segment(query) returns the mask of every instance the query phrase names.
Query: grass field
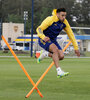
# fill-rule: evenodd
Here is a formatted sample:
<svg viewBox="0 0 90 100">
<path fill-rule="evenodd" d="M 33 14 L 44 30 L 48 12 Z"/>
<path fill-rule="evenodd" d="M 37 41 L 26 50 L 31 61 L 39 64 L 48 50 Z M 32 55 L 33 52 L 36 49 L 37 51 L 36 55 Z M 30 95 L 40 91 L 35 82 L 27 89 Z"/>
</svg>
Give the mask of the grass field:
<svg viewBox="0 0 90 100">
<path fill-rule="evenodd" d="M 25 99 L 26 94 L 31 90 L 32 86 L 31 84 L 16 61 L 14 58 L 0 58 L 0 100 L 90 100 L 90 58 L 82 58 L 76 59 L 78 58 L 66 58 L 62 61 L 60 63 L 62 67 L 63 70 L 71 72 L 70 73 L 70 75 L 66 77 L 58 79 L 57 80 L 56 74 L 56 70 L 54 66 L 51 69 L 47 74 L 39 85 L 38 87 L 44 96 L 44 98 L 41 98 L 36 91 L 35 89 L 28 99 Z M 36 63 L 36 59 L 34 58 L 20 58 L 20 60 L 26 69 L 27 71 L 34 81 L 35 83 L 43 73 L 48 66 L 49 66 L 52 61 L 51 59 L 45 59 L 39 64 Z"/>
</svg>

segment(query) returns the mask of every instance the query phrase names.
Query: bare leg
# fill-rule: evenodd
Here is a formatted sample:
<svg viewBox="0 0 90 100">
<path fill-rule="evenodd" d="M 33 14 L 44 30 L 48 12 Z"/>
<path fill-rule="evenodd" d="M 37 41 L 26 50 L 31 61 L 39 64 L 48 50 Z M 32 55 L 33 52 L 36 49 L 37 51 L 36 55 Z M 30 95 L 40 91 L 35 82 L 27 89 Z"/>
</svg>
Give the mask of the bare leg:
<svg viewBox="0 0 90 100">
<path fill-rule="evenodd" d="M 64 59 L 64 55 L 62 50 L 59 50 L 55 44 L 51 44 L 49 47 L 49 51 L 48 55 L 50 58 L 51 56 L 55 64 L 57 72 L 57 77 L 59 78 L 65 76 L 69 74 L 69 72 L 65 72 L 61 70 L 59 63 L 59 60 L 63 60 Z M 51 52 L 53 53 L 50 53 Z M 43 52 L 43 54 L 44 54 L 44 53 Z M 45 57 L 45 56 L 44 55 L 44 57 Z"/>
<path fill-rule="evenodd" d="M 52 58 L 55 64 L 56 68 L 60 67 L 59 66 L 59 52 L 57 51 L 59 51 L 56 45 L 55 44 L 51 44 L 49 48 L 49 51 L 52 52 L 52 55 L 49 54 L 49 56 L 52 56 Z"/>
<path fill-rule="evenodd" d="M 62 50 L 58 50 L 59 55 L 57 56 L 59 56 L 59 60 L 63 60 L 64 59 L 64 55 Z M 54 53 L 50 53 L 49 51 L 48 56 L 52 58 L 52 54 Z"/>
</svg>

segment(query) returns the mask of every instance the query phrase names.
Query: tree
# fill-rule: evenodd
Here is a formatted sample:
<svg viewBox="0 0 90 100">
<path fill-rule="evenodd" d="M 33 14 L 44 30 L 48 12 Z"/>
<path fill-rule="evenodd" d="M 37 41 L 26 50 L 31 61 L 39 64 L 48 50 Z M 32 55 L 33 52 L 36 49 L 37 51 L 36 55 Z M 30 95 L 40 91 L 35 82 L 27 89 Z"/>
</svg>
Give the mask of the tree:
<svg viewBox="0 0 90 100">
<path fill-rule="evenodd" d="M 80 25 L 85 25 L 83 26 L 88 25 L 90 26 L 90 0 L 80 0 L 82 1 L 77 1 L 79 2 L 75 1 L 73 6 L 72 9 L 73 16 L 71 17 L 76 16 L 76 21 L 80 27 Z"/>
<path fill-rule="evenodd" d="M 52 10 L 56 8 L 65 7 L 67 11 L 67 19 L 69 22 L 71 26 L 79 26 L 83 25 L 83 26 L 87 25 L 90 26 L 90 0 L 67 0 L 69 1 L 63 0 L 34 0 L 34 33 L 36 33 L 36 29 L 38 25 L 40 25 L 41 22 L 48 16 L 52 15 Z M 2 13 L 2 18 L 4 23 L 5 21 L 8 22 L 10 21 L 15 22 L 24 22 L 23 18 L 24 12 L 24 11 L 28 11 L 28 19 L 26 27 L 27 27 L 27 31 L 28 33 L 31 28 L 31 16 L 32 12 L 31 11 L 32 7 L 32 3 L 31 0 L 2 0 L 2 9 L 0 9 L 0 13 Z M 77 21 L 73 21 L 74 18 Z"/>
</svg>

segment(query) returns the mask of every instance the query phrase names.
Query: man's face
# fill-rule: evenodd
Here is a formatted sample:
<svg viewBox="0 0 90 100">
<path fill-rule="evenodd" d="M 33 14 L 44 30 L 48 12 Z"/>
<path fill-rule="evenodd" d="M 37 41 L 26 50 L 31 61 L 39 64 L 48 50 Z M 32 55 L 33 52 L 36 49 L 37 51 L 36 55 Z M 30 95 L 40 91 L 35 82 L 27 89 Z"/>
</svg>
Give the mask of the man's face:
<svg viewBox="0 0 90 100">
<path fill-rule="evenodd" d="M 59 12 L 61 13 L 57 13 L 57 15 L 58 19 L 62 22 L 65 20 L 66 16 L 66 12 Z"/>
</svg>

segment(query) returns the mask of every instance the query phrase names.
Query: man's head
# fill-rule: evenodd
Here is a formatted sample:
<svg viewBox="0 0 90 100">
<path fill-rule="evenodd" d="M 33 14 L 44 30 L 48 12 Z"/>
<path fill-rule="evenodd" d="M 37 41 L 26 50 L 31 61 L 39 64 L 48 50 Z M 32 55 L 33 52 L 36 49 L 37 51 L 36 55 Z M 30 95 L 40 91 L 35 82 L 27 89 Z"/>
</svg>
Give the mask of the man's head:
<svg viewBox="0 0 90 100">
<path fill-rule="evenodd" d="M 58 8 L 60 9 L 56 9 L 58 10 L 56 11 L 58 19 L 62 22 L 65 20 L 66 16 L 66 9 L 64 8 Z"/>
</svg>

